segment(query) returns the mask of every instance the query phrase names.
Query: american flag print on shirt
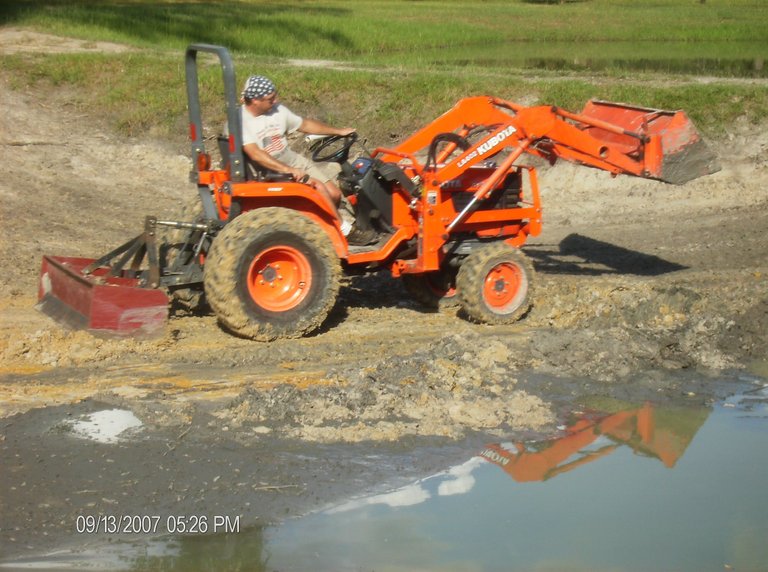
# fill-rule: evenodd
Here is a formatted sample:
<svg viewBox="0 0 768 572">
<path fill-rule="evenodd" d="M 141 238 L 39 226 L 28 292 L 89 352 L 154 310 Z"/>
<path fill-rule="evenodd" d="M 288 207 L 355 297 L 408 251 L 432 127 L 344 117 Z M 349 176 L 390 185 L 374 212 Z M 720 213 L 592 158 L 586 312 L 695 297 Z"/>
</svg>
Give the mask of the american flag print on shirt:
<svg viewBox="0 0 768 572">
<path fill-rule="evenodd" d="M 277 134 L 271 136 L 265 137 L 262 141 L 262 148 L 270 154 L 273 155 L 281 153 L 285 149 L 285 145 L 282 136 Z"/>
</svg>

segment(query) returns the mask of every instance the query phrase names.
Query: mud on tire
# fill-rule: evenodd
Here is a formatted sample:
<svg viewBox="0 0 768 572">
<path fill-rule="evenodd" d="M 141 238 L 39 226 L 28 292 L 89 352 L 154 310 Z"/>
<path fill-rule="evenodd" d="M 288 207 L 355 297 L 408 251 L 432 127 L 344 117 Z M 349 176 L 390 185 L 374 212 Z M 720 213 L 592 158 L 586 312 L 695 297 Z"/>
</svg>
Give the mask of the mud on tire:
<svg viewBox="0 0 768 572">
<path fill-rule="evenodd" d="M 206 259 L 204 279 L 206 297 L 220 322 L 225 328 L 240 336 L 266 341 L 278 338 L 297 337 L 310 332 L 320 326 L 334 305 L 339 291 L 340 265 L 338 257 L 327 235 L 318 225 L 300 213 L 282 208 L 263 208 L 244 213 L 231 222 L 218 234 Z"/>
<path fill-rule="evenodd" d="M 463 310 L 469 319 L 482 323 L 499 324 L 506 324 L 514 322 L 526 314 L 532 305 L 534 270 L 530 260 L 520 251 L 502 242 L 496 242 L 481 247 L 475 250 L 464 260 L 457 276 L 457 296 Z"/>
<path fill-rule="evenodd" d="M 435 309 L 444 308 L 455 308 L 458 304 L 458 298 L 456 294 L 456 269 L 447 269 L 434 272 L 419 274 L 405 274 L 401 277 L 404 288 L 416 302 L 427 308 Z"/>
</svg>

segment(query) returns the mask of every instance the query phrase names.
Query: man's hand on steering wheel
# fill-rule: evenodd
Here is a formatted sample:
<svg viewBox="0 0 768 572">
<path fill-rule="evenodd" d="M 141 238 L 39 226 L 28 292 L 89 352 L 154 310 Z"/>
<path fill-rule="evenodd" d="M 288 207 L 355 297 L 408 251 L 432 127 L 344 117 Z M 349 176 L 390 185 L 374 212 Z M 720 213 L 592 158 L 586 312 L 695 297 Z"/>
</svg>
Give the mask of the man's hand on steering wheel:
<svg viewBox="0 0 768 572">
<path fill-rule="evenodd" d="M 339 134 L 329 136 L 319 140 L 310 147 L 312 154 L 312 160 L 316 162 L 334 162 L 341 163 L 347 160 L 349 155 L 349 151 L 353 144 L 357 141 L 358 137 L 356 130 L 352 128 L 339 129 Z M 338 142 L 342 142 L 339 147 Z M 344 136 L 340 133 L 346 133 Z"/>
</svg>

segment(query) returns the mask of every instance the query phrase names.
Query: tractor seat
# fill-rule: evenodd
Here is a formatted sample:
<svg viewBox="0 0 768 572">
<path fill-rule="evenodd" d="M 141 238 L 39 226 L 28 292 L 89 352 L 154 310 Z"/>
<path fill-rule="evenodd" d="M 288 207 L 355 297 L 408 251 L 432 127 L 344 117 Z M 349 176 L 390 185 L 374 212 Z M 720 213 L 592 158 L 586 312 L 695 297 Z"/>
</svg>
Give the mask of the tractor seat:
<svg viewBox="0 0 768 572">
<path fill-rule="evenodd" d="M 294 177 L 287 173 L 281 173 L 267 169 L 262 166 L 248 157 L 244 156 L 246 167 L 246 180 L 278 182 L 294 181 Z"/>
<path fill-rule="evenodd" d="M 247 181 L 283 182 L 295 180 L 290 174 L 273 171 L 265 168 L 244 154 L 244 159 L 246 167 L 245 172 L 245 177 Z M 225 135 L 219 135 L 217 138 L 218 147 L 221 158 L 221 168 L 227 168 L 229 153 L 229 138 Z"/>
</svg>

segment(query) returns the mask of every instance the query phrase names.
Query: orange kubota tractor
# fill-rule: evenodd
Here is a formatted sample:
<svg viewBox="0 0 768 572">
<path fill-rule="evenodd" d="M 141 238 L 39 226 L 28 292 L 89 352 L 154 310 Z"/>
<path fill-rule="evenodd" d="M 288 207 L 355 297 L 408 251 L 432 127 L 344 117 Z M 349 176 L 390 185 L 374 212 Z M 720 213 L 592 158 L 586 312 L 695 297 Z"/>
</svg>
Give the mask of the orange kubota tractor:
<svg viewBox="0 0 768 572">
<path fill-rule="evenodd" d="M 349 163 L 349 152 L 357 137 L 323 139 L 314 145 L 313 159 L 340 163 L 339 183 L 355 211 L 357 228 L 377 234 L 379 240 L 371 246 L 351 246 L 342 233 L 337 214 L 309 185 L 251 167 L 243 154 L 235 70 L 226 48 L 195 43 L 186 50 L 186 74 L 195 185 L 201 200 L 194 220 L 182 222 L 147 219 L 143 234 L 100 258 L 44 256 L 38 297 L 43 311 L 69 324 L 111 334 L 152 333 L 162 328 L 168 315 L 168 294 L 189 301 L 204 295 L 223 326 L 237 335 L 263 340 L 304 335 L 322 324 L 336 301 L 342 272 L 389 270 L 396 277 L 402 277 L 417 300 L 434 306 L 445 297 L 455 297 L 469 319 L 492 324 L 513 322 L 526 313 L 533 301 L 533 267 L 519 247 L 542 230 L 542 210 L 535 168 L 516 163 L 525 152 L 554 162 L 560 158 L 607 171 L 679 184 L 718 170 L 717 162 L 685 114 L 591 100 L 579 115 L 551 106 L 526 107 L 488 96 L 468 97 L 394 148 L 380 148 Z M 227 112 L 228 136 L 220 139 L 222 163 L 214 168 L 205 144 L 200 106 L 197 56 L 202 52 L 216 55 L 221 63 Z"/>
</svg>

